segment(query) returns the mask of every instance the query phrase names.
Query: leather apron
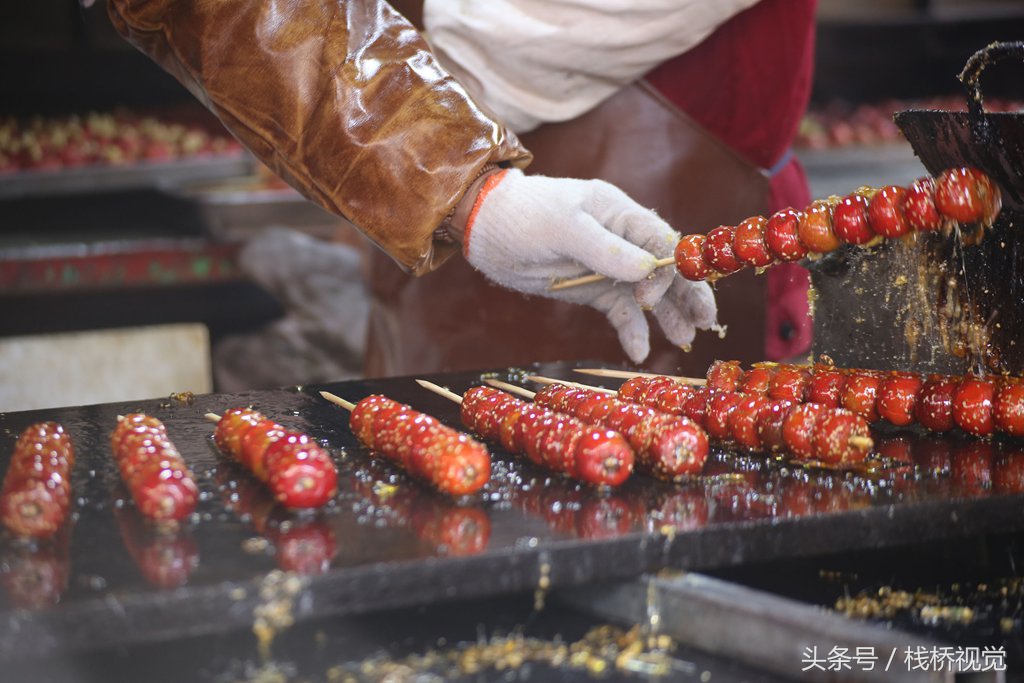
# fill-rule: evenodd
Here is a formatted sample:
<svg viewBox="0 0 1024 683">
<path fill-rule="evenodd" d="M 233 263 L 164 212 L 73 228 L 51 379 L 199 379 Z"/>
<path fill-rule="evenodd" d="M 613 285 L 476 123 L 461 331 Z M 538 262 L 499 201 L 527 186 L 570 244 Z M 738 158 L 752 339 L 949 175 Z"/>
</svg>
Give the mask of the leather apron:
<svg viewBox="0 0 1024 683">
<path fill-rule="evenodd" d="M 492 285 L 461 258 L 453 258 L 436 272 L 417 278 L 408 275 L 383 253 L 373 249 L 370 278 L 373 301 L 366 358 L 366 376 L 385 376 L 524 365 L 536 361 L 589 359 L 606 363 L 629 364 L 613 329 L 603 315 L 587 307 L 527 296 Z M 768 215 L 769 175 L 716 139 L 642 80 L 623 89 L 591 111 L 570 122 L 547 124 L 521 138 L 536 157 L 528 172 L 558 177 L 601 178 L 620 187 L 640 204 L 653 208 L 681 233 L 706 232 L 721 224 L 735 224 L 751 215 Z M 702 374 L 714 358 L 735 358 L 745 362 L 760 360 L 765 351 L 766 280 L 746 269 L 716 284 L 719 323 L 728 327 L 724 339 L 714 332 L 699 332 L 689 353 L 669 343 L 650 315 L 652 351 L 644 366 L 652 371 Z"/>
</svg>

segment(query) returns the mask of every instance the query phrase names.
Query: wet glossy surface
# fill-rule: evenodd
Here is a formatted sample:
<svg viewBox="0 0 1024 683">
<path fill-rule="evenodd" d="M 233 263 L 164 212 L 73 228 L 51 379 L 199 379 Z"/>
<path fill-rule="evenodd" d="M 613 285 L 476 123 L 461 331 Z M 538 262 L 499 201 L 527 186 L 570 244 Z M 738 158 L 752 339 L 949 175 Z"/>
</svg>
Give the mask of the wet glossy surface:
<svg viewBox="0 0 1024 683">
<path fill-rule="evenodd" d="M 809 558 L 786 559 L 714 571 L 716 577 L 840 613 L 849 618 L 920 635 L 955 647 L 1004 648 L 1008 681 L 1024 680 L 1024 583 L 1019 572 L 1024 558 L 1024 538 L 1018 533 L 907 545 L 870 552 L 837 553 Z"/>
<path fill-rule="evenodd" d="M 862 475 L 793 468 L 759 455 L 739 455 L 716 449 L 702 477 L 675 486 L 636 476 L 617 491 L 602 492 L 580 487 L 497 453 L 491 481 L 481 493 L 460 501 L 447 500 L 386 465 L 373 464 L 348 430 L 346 413 L 321 399 L 316 390 L 325 388 L 353 401 L 379 391 L 457 426 L 457 406 L 418 387 L 410 377 L 240 394 L 198 396 L 192 403 L 168 399 L 0 415 L 0 464 L 5 470 L 16 435 L 29 423 L 47 418 L 61 422 L 74 440 L 78 458 L 72 477 L 76 499 L 74 520 L 53 542 L 27 546 L 4 537 L 0 555 L 0 654 L 88 648 L 249 628 L 258 615 L 299 619 L 530 590 L 543 582 L 555 587 L 608 578 L 624 578 L 664 566 L 707 569 L 785 557 L 1024 528 L 1024 445 L 979 443 L 955 436 L 942 439 L 892 434 L 878 440 L 884 454 L 909 463 Z M 340 490 L 332 505 L 318 514 L 294 516 L 275 506 L 259 485 L 216 453 L 205 413 L 249 404 L 287 427 L 305 431 L 326 445 L 339 465 Z M 163 421 L 203 492 L 196 515 L 175 533 L 159 533 L 139 519 L 118 480 L 106 440 L 118 414 L 146 410 Z M 479 381 L 480 373 L 427 377 L 460 392 Z M 542 373 L 571 377 L 568 365 L 540 367 Z"/>
<path fill-rule="evenodd" d="M 4 661 L 4 680 L 55 683 L 221 683 L 247 681 L 270 683 L 379 683 L 383 681 L 414 681 L 418 683 L 466 683 L 532 681 L 567 683 L 598 681 L 605 683 L 665 681 L 696 683 L 710 679 L 718 683 L 775 683 L 785 680 L 678 644 L 668 652 L 645 650 L 619 658 L 625 643 L 609 648 L 612 634 L 623 635 L 630 627 L 616 628 L 549 599 L 542 611 L 534 610 L 534 596 L 530 592 L 491 599 L 442 604 L 422 609 L 389 610 L 366 615 L 312 620 L 300 623 L 275 638 L 269 656 L 261 652 L 251 632 L 243 631 L 64 656 Z M 556 655 L 557 648 L 591 655 L 583 659 Z"/>
</svg>

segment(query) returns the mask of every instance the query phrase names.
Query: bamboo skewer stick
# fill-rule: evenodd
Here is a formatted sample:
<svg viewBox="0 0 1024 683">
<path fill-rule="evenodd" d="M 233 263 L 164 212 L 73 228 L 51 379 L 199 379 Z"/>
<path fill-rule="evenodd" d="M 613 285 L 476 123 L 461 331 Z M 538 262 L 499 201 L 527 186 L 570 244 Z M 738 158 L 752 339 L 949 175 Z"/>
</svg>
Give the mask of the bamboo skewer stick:
<svg viewBox="0 0 1024 683">
<path fill-rule="evenodd" d="M 417 379 L 416 382 L 422 387 L 437 394 L 449 399 L 458 404 L 461 405 L 463 397 L 445 388 L 431 382 L 424 380 Z"/>
<path fill-rule="evenodd" d="M 531 400 L 535 397 L 536 393 L 515 385 L 495 379 L 484 379 L 485 383 L 491 386 L 522 397 L 526 399 Z"/>
<path fill-rule="evenodd" d="M 593 283 L 606 279 L 606 276 L 599 274 L 591 274 L 585 276 L 557 281 L 550 286 L 548 291 L 555 291 Z M 656 260 L 655 267 L 660 268 L 666 266 L 675 264 L 675 256 Z"/>
<path fill-rule="evenodd" d="M 561 384 L 567 386 L 599 392 L 614 396 L 618 393 L 616 390 L 579 383 L 560 379 L 534 375 L 526 376 L 527 380 L 546 385 L 555 384 Z"/>
<path fill-rule="evenodd" d="M 583 374 L 600 377 L 613 378 L 630 379 L 636 377 L 668 377 L 676 380 L 682 383 L 698 386 L 702 386 L 707 384 L 707 380 L 702 378 L 666 375 L 655 373 L 596 368 L 577 368 L 572 371 Z"/>
<path fill-rule="evenodd" d="M 347 410 L 352 411 L 356 405 L 336 395 L 326 391 L 321 391 L 320 394 L 326 400 Z"/>
<path fill-rule="evenodd" d="M 216 414 L 217 413 L 209 412 L 203 416 L 209 421 L 215 423 L 220 421 L 221 416 Z"/>
</svg>

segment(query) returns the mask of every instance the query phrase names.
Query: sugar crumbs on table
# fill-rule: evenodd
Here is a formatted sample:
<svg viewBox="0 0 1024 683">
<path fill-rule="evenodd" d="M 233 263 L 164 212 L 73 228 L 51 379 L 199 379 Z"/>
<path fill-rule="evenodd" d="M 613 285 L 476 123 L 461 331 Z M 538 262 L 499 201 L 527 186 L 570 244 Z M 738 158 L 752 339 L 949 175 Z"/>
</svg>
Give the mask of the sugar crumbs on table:
<svg viewBox="0 0 1024 683">
<path fill-rule="evenodd" d="M 396 660 L 381 656 L 355 663 L 334 667 L 326 673 L 329 683 L 359 683 L 372 680 L 432 682 L 489 671 L 514 671 L 525 665 L 537 664 L 581 670 L 598 677 L 614 670 L 641 674 L 651 678 L 667 676 L 674 671 L 676 662 L 670 654 L 674 645 L 668 637 L 659 637 L 650 641 L 639 627 L 626 631 L 614 626 L 602 625 L 592 629 L 578 641 L 567 644 L 557 636 L 552 640 L 527 637 L 521 633 L 479 639 L 474 642 L 461 643 L 449 649 L 437 649 Z"/>
<path fill-rule="evenodd" d="M 171 400 L 191 406 L 195 400 L 195 394 L 191 391 L 186 391 L 182 392 L 172 392 L 169 397 Z"/>
<path fill-rule="evenodd" d="M 252 629 L 257 639 L 260 653 L 264 659 L 269 658 L 271 644 L 276 635 L 294 624 L 294 605 L 297 596 L 306 585 L 305 580 L 294 573 L 275 570 L 267 574 L 260 586 L 259 596 L 261 603 L 253 610 L 254 621 Z"/>
</svg>

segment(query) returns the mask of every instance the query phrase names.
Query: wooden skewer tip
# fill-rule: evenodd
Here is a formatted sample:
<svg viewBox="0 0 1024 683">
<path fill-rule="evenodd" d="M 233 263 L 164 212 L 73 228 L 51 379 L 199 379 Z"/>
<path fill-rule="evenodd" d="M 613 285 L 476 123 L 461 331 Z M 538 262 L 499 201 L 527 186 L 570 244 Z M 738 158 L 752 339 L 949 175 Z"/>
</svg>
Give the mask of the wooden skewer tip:
<svg viewBox="0 0 1024 683">
<path fill-rule="evenodd" d="M 848 441 L 849 445 L 862 449 L 869 449 L 873 447 L 874 443 L 872 438 L 867 436 L 859 436 L 855 435 L 850 437 Z"/>
<path fill-rule="evenodd" d="M 206 412 L 204 417 L 211 422 L 220 422 L 221 416 L 211 412 Z"/>
<path fill-rule="evenodd" d="M 351 411 L 355 408 L 355 404 L 348 401 L 332 393 L 325 391 L 321 391 L 320 394 L 324 399 L 347 410 Z"/>
<path fill-rule="evenodd" d="M 417 379 L 416 382 L 422 387 L 437 394 L 445 397 L 461 405 L 463 398 L 457 394 L 445 388 L 426 380 Z"/>
</svg>

